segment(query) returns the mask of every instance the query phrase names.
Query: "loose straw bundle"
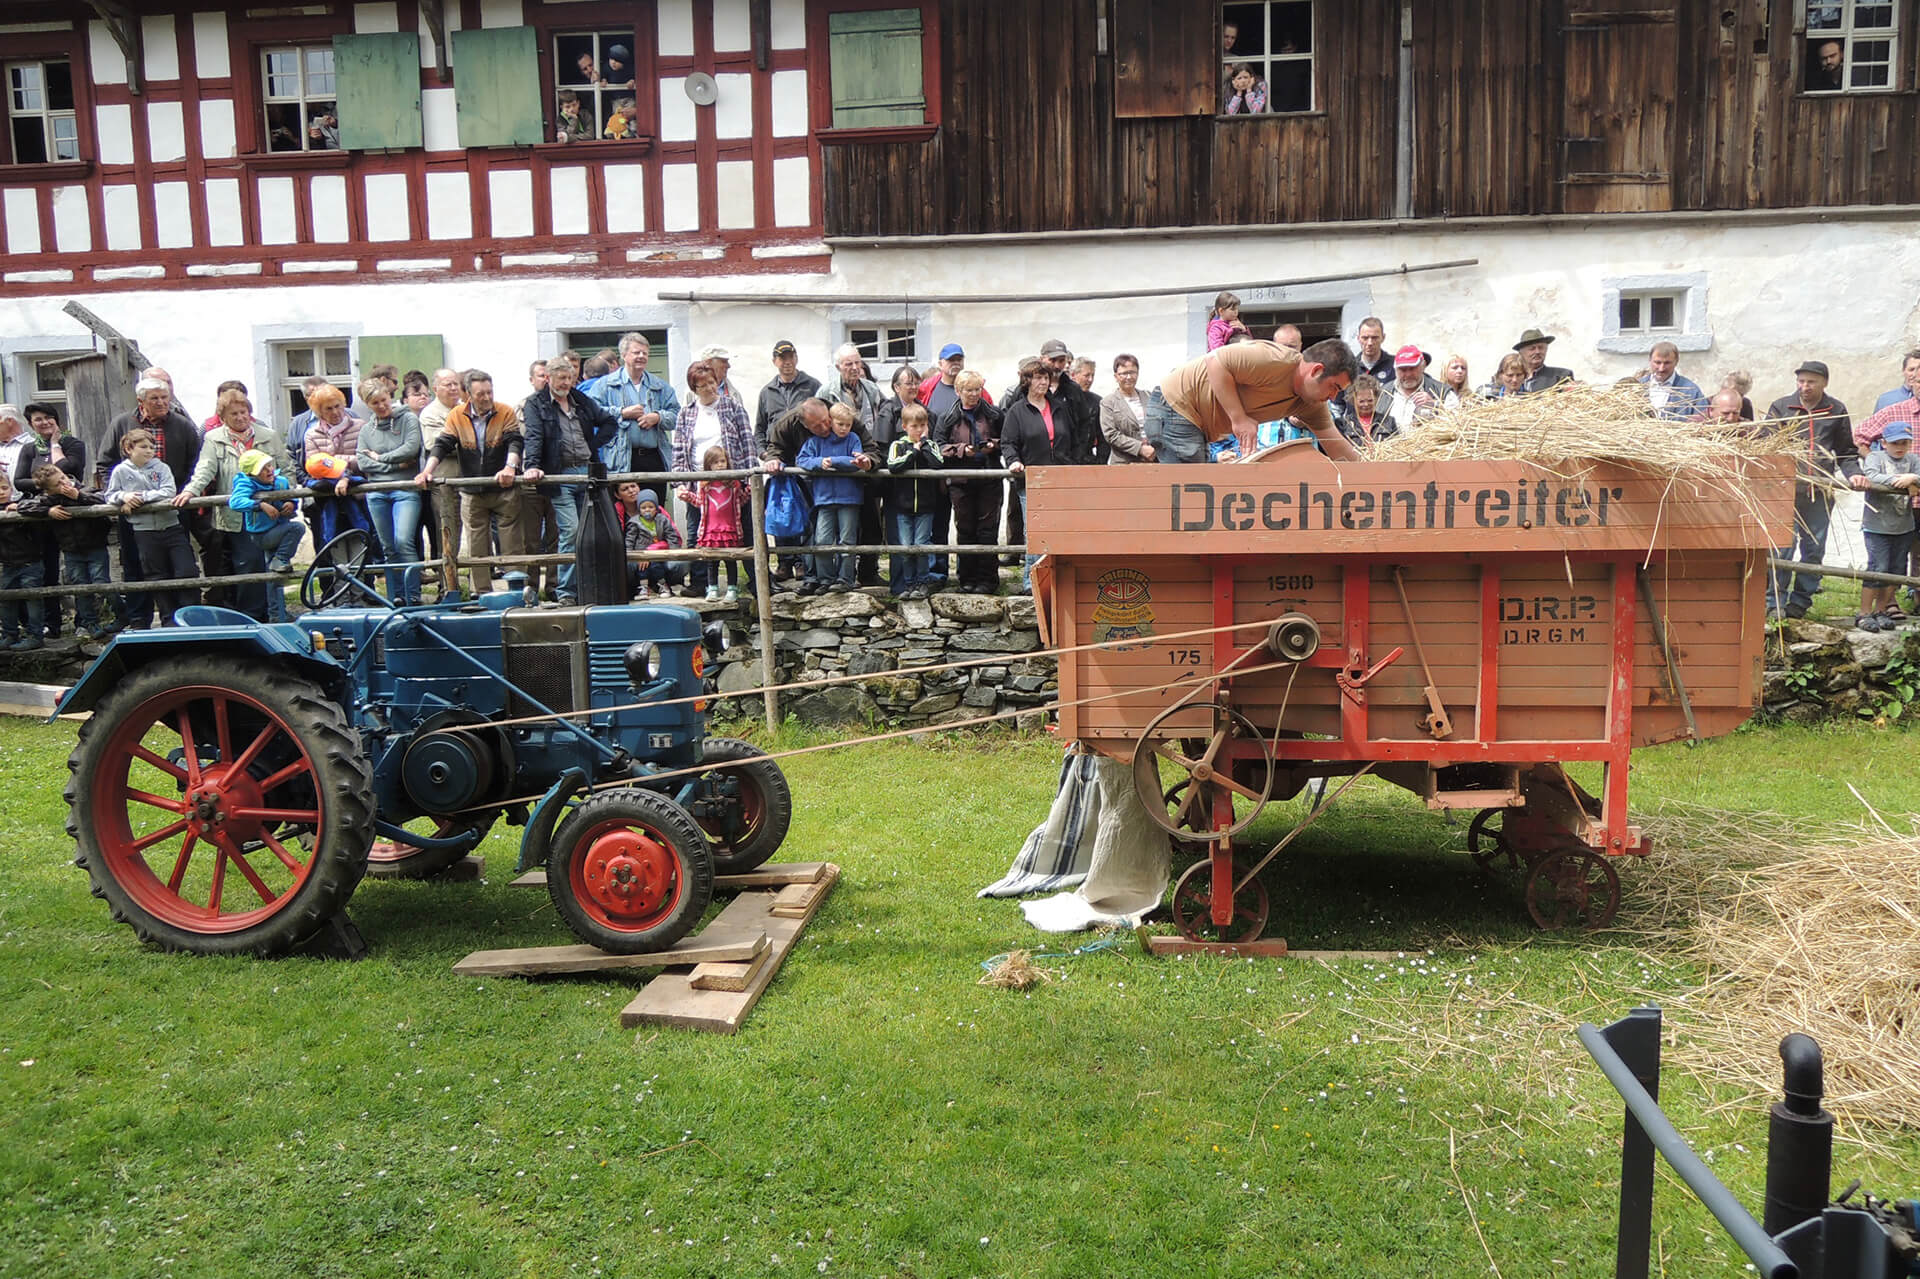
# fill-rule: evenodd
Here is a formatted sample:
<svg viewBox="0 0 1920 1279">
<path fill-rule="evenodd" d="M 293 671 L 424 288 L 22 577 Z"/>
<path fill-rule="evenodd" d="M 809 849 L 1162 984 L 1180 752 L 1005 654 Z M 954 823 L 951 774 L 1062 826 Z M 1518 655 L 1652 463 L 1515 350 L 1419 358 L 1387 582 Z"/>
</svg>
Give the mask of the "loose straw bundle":
<svg viewBox="0 0 1920 1279">
<path fill-rule="evenodd" d="M 1690 954 L 1707 970 L 1707 981 L 1668 1012 L 1682 1034 L 1677 1054 L 1688 1069 L 1735 1084 L 1751 1095 L 1777 1095 L 1781 1079 L 1777 1045 L 1784 1034 L 1798 1030 L 1812 1035 L 1825 1051 L 1827 1108 L 1854 1125 L 1920 1127 L 1920 839 L 1887 838 L 1864 844 L 1817 846 L 1798 858 L 1747 872 L 1726 902 L 1698 918 Z"/>
<path fill-rule="evenodd" d="M 1367 458 L 1381 461 L 1509 460 L 1530 462 L 1572 479 L 1598 461 L 1624 467 L 1665 481 L 1670 489 L 1685 484 L 1698 496 L 1727 498 L 1757 516 L 1759 505 L 1751 494 L 1746 461 L 1803 451 L 1805 435 L 1786 428 L 1793 423 L 1745 422 L 1732 425 L 1663 419 L 1652 414 L 1644 386 L 1599 387 L 1568 383 L 1541 393 L 1465 401 L 1368 448 Z"/>
</svg>

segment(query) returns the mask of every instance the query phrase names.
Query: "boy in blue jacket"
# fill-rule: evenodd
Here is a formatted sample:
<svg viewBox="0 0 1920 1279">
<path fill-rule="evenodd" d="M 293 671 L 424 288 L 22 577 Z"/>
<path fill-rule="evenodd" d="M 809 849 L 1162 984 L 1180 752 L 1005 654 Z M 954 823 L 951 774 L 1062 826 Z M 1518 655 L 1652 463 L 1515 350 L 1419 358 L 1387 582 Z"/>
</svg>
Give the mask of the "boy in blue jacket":
<svg viewBox="0 0 1920 1279">
<path fill-rule="evenodd" d="M 279 475 L 270 456 L 262 450 L 249 450 L 240 456 L 228 506 L 243 513 L 244 536 L 257 540 L 269 572 L 286 573 L 306 534 L 306 526 L 297 519 L 299 503 L 290 497 L 274 501 L 272 494 L 290 489 L 288 479 Z M 267 621 L 288 621 L 283 590 L 276 588 L 267 590 Z"/>
<path fill-rule="evenodd" d="M 826 436 L 809 436 L 798 453 L 796 466 L 812 475 L 813 525 L 812 545 L 816 548 L 856 545 L 863 492 L 857 460 L 862 451 L 860 439 L 854 434 L 855 415 L 850 406 L 838 402 L 829 409 L 831 428 Z M 809 558 L 810 577 L 800 588 L 800 594 L 818 594 L 833 590 L 855 589 L 857 557 L 851 553 L 815 554 Z"/>
</svg>

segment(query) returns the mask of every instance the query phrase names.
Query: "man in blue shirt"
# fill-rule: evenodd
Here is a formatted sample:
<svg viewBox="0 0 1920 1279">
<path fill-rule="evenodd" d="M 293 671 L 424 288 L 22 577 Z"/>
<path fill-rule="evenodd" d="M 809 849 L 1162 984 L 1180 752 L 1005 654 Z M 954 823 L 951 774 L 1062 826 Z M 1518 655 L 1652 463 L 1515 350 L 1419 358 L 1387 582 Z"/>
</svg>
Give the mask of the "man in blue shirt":
<svg viewBox="0 0 1920 1279">
<path fill-rule="evenodd" d="M 643 335 L 631 332 L 622 338 L 618 352 L 623 366 L 600 380 L 590 395 L 620 419 L 619 428 L 601 453 L 610 474 L 667 471 L 673 426 L 681 409 L 672 385 L 648 371 L 650 345 Z"/>
<path fill-rule="evenodd" d="M 1676 371 L 1679 354 L 1677 346 L 1668 340 L 1655 344 L 1650 353 L 1647 372 L 1637 379 L 1647 390 L 1649 402 L 1656 416 L 1668 420 L 1691 420 L 1707 409 L 1707 398 L 1697 384 Z"/>
<path fill-rule="evenodd" d="M 1883 393 L 1878 398 L 1874 406 L 1875 412 L 1910 398 L 1920 397 L 1920 349 L 1908 350 L 1903 358 L 1901 386 Z"/>
</svg>

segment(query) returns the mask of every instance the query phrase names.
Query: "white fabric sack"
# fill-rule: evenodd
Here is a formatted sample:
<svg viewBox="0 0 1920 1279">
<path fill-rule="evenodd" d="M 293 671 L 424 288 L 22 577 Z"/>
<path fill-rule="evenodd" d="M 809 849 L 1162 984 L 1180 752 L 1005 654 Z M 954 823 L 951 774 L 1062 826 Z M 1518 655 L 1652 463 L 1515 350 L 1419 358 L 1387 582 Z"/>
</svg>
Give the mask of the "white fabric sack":
<svg viewBox="0 0 1920 1279">
<path fill-rule="evenodd" d="M 1101 926 L 1135 926 L 1162 901 L 1170 878 L 1171 840 L 1148 816 L 1134 789 L 1130 767 L 1105 756 L 1069 756 L 1063 768 L 1062 786 L 1047 822 L 1029 836 L 1007 877 L 980 895 L 1009 896 L 1079 884 L 1078 890 L 1021 905 L 1028 923 L 1046 932 L 1073 932 Z M 1039 874 L 1042 857 L 1049 874 Z"/>
</svg>

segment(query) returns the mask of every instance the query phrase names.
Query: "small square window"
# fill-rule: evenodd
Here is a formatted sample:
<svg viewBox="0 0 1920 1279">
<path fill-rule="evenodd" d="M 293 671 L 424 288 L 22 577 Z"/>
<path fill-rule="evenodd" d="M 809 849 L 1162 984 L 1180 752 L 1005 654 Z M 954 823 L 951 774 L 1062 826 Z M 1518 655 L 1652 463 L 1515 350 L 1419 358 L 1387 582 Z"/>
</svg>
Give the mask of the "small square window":
<svg viewBox="0 0 1920 1279">
<path fill-rule="evenodd" d="M 1637 293 L 1620 295 L 1618 311 L 1619 331 L 1622 336 L 1638 334 L 1663 334 L 1679 331 L 1683 310 L 1681 298 L 1678 293 Z"/>
<path fill-rule="evenodd" d="M 604 137 L 621 138 L 633 135 L 632 121 L 638 118 L 634 53 L 636 45 L 633 28 L 561 33 L 554 36 L 555 99 L 555 138 L 574 141 Z M 614 116 L 624 103 L 633 107 L 621 125 L 610 129 Z"/>
<path fill-rule="evenodd" d="M 333 47 L 329 44 L 262 50 L 263 114 L 269 152 L 338 150 L 340 146 Z"/>
<path fill-rule="evenodd" d="M 1314 8 L 1312 0 L 1252 0 L 1221 4 L 1221 61 L 1219 114 L 1228 117 L 1268 113 L 1300 113 L 1314 110 Z"/>
<path fill-rule="evenodd" d="M 307 410 L 303 383 L 317 372 L 343 392 L 350 402 L 354 397 L 349 373 L 349 349 L 346 339 L 319 339 L 273 346 L 278 391 L 287 409 L 287 421 Z"/>
<path fill-rule="evenodd" d="M 26 164 L 76 160 L 79 156 L 78 134 L 70 66 L 65 59 L 5 64 L 6 110 L 12 162 Z"/>
<path fill-rule="evenodd" d="M 1856 91 L 1883 91 L 1897 87 L 1893 69 L 1898 60 L 1898 9 L 1886 0 L 1828 0 L 1807 3 L 1805 32 L 1802 42 L 1802 91 L 1813 95 Z"/>
</svg>

